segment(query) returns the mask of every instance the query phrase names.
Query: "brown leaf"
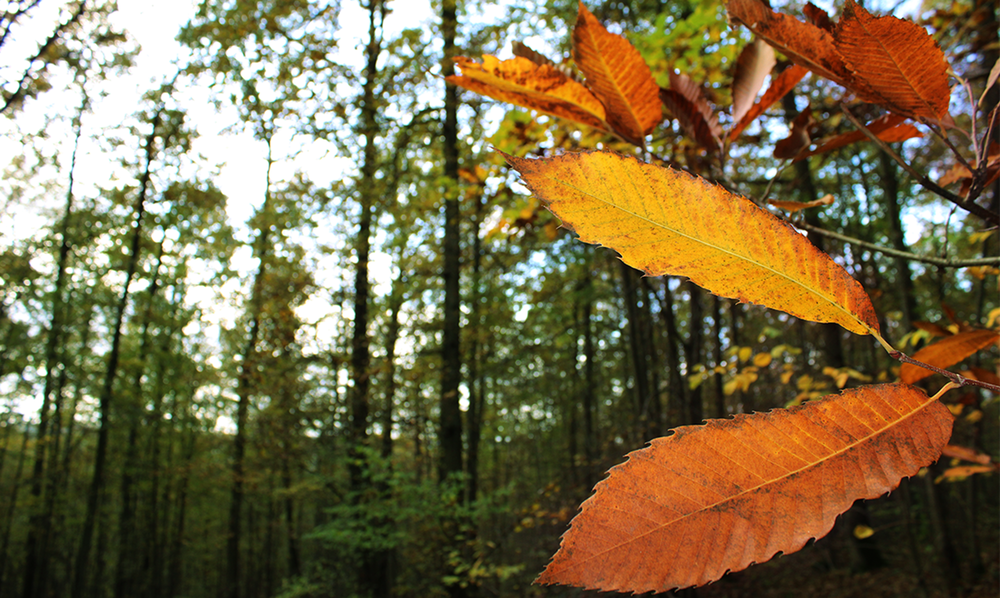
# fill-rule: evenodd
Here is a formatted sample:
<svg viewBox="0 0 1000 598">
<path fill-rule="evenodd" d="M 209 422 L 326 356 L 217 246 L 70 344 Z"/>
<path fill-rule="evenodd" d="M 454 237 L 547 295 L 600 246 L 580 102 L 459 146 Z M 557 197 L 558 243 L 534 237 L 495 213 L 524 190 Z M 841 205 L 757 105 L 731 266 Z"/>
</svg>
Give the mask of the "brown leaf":
<svg viewBox="0 0 1000 598">
<path fill-rule="evenodd" d="M 464 57 L 454 59 L 463 74 L 447 77 L 449 82 L 485 96 L 581 123 L 602 130 L 609 130 L 605 118 L 605 107 L 585 86 L 572 80 L 552 66 L 535 64 L 530 60 L 522 57 L 501 61 L 492 56 L 484 55 L 482 65 Z"/>
<path fill-rule="evenodd" d="M 718 118 L 709 105 L 704 96 L 702 89 L 688 77 L 672 71 L 670 74 L 671 90 L 660 89 L 660 98 L 663 103 L 679 122 L 687 135 L 698 142 L 703 147 L 713 153 L 718 153 L 721 148 L 721 137 L 722 129 L 718 122 Z"/>
<path fill-rule="evenodd" d="M 744 129 L 774 103 L 783 97 L 809 72 L 807 68 L 797 65 L 792 65 L 781 73 L 777 78 L 773 79 L 769 88 L 762 98 L 740 119 L 728 136 L 729 141 L 735 140 Z"/>
<path fill-rule="evenodd" d="M 887 142 L 897 142 L 916 137 L 924 136 L 915 127 L 909 124 L 904 124 L 905 118 L 894 114 L 888 114 L 869 123 L 866 128 L 880 139 Z M 853 131 L 848 133 L 841 134 L 827 140 L 815 149 L 800 155 L 794 159 L 796 161 L 838 149 L 854 143 L 869 139 L 862 131 Z"/>
<path fill-rule="evenodd" d="M 997 332 L 990 330 L 972 330 L 947 337 L 921 349 L 912 356 L 915 360 L 943 369 L 958 363 L 976 352 L 997 342 L 1000 336 Z M 934 374 L 930 370 L 907 363 L 903 363 L 900 370 L 900 379 L 908 385 Z"/>
<path fill-rule="evenodd" d="M 992 462 L 992 458 L 988 455 L 977 451 L 971 448 L 954 445 L 946 445 L 942 451 L 943 456 L 951 457 L 985 465 Z"/>
<path fill-rule="evenodd" d="M 852 78 L 840 54 L 835 47 L 833 35 L 819 27 L 773 11 L 763 0 L 728 0 L 727 9 L 731 19 L 741 23 L 779 50 L 793 62 L 842 85 L 848 87 Z"/>
<path fill-rule="evenodd" d="M 774 157 L 780 159 L 790 159 L 795 157 L 808 147 L 811 142 L 810 129 L 815 123 L 810 109 L 807 107 L 793 120 L 790 133 L 788 137 L 778 142 L 775 146 L 774 153 Z"/>
<path fill-rule="evenodd" d="M 761 39 L 758 38 L 744 48 L 736 63 L 732 86 L 732 115 L 734 122 L 739 122 L 750 109 L 767 76 L 776 64 L 774 49 Z"/>
<path fill-rule="evenodd" d="M 650 447 L 631 453 L 627 462 L 613 468 L 582 507 L 562 541 L 560 549 L 536 581 L 612 591 L 641 593 L 702 585 L 757 562 L 764 562 L 780 551 L 787 554 L 828 533 L 837 517 L 860 498 L 875 498 L 895 488 L 902 477 L 911 476 L 937 459 L 950 436 L 953 418 L 943 404 L 910 386 L 892 384 L 866 386 L 794 407 L 679 428 L 670 436 L 653 440 Z"/>
<path fill-rule="evenodd" d="M 835 31 L 836 46 L 853 77 L 849 87 L 863 100 L 880 104 L 901 115 L 917 119 L 943 120 L 947 114 L 950 95 L 948 80 L 948 66 L 942 51 L 924 29 L 912 22 L 890 16 L 874 17 L 852 0 L 848 0 Z"/>
<path fill-rule="evenodd" d="M 803 13 L 812 24 L 826 31 L 831 32 L 835 29 L 835 24 L 826 12 L 809 1 L 803 8 Z"/>
<path fill-rule="evenodd" d="M 768 200 L 768 203 L 786 211 L 793 213 L 803 209 L 828 205 L 834 202 L 834 195 L 828 194 L 821 198 L 808 202 L 801 202 L 774 200 Z"/>
<path fill-rule="evenodd" d="M 571 79 L 582 84 L 582 78 L 569 65 L 559 64 L 531 48 L 522 42 L 518 41 L 514 41 L 512 45 L 512 51 L 515 56 L 525 58 L 538 65 L 543 66 L 550 66 L 558 70 Z"/>
<path fill-rule="evenodd" d="M 578 68 L 585 74 L 587 85 L 606 107 L 607 115 L 606 120 L 623 139 L 637 146 L 644 147 L 644 139 L 663 119 L 658 87 L 647 64 L 637 50 L 623 37 L 610 33 L 580 1 L 577 22 L 573 32 L 574 56 Z"/>
</svg>

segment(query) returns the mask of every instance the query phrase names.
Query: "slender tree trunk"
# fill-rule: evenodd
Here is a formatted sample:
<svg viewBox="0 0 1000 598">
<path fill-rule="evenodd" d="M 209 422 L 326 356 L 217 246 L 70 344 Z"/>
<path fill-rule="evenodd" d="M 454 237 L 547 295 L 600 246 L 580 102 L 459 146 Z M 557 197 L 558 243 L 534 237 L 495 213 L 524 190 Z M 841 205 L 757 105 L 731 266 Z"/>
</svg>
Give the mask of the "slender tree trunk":
<svg viewBox="0 0 1000 598">
<path fill-rule="evenodd" d="M 703 363 L 704 355 L 704 320 L 703 297 L 704 293 L 700 287 L 689 281 L 687 284 L 689 293 L 690 316 L 689 327 L 689 337 L 686 349 L 687 357 L 688 371 L 690 375 L 695 364 Z M 689 392 L 688 399 L 687 423 L 700 424 L 704 418 L 704 412 L 702 391 L 705 385 L 700 385 Z"/>
<path fill-rule="evenodd" d="M 134 225 L 123 290 L 116 307 L 111 348 L 99 400 L 100 410 L 100 420 L 94 460 L 94 470 L 87 498 L 86 513 L 75 563 L 72 590 L 72 598 L 83 598 L 87 591 L 91 564 L 90 559 L 94 530 L 100 508 L 100 499 L 103 492 L 111 419 L 111 412 L 114 395 L 114 384 L 117 376 L 124 319 L 130 296 L 129 288 L 137 270 L 140 257 L 140 245 L 143 229 L 143 219 L 151 186 L 152 166 L 157 153 L 156 142 L 163 117 L 164 107 L 159 107 L 153 117 L 151 133 L 146 137 L 144 148 L 145 167 L 139 182 L 139 187 L 134 207 Z M 164 135 L 164 147 L 168 147 L 172 131 Z M 98 571 L 103 563 L 104 555 L 100 553 Z"/>
<path fill-rule="evenodd" d="M 665 321 L 667 340 L 665 352 L 665 359 L 668 365 L 668 375 L 670 392 L 666 423 L 669 428 L 687 422 L 683 420 L 686 409 L 688 387 L 680 371 L 681 357 L 681 348 L 683 341 L 679 333 L 675 313 L 673 295 L 669 285 L 671 280 L 665 277 L 662 282 L 663 293 L 660 299 L 662 317 Z M 687 368 L 690 372 L 690 364 Z"/>
<path fill-rule="evenodd" d="M 35 458 L 31 480 L 31 497 L 36 509 L 42 508 L 43 503 L 42 496 L 45 491 L 51 492 L 52 488 L 44 489 L 44 465 L 49 442 L 49 423 L 54 372 L 60 365 L 59 351 L 63 333 L 66 306 L 64 300 L 66 276 L 72 244 L 69 230 L 74 212 L 74 201 L 76 165 L 82 131 L 82 118 L 89 105 L 89 96 L 84 91 L 80 106 L 73 120 L 74 143 L 69 166 L 66 200 L 59 232 L 60 241 L 56 267 L 56 278 L 53 292 L 50 324 L 46 341 L 44 382 L 35 449 Z M 25 550 L 26 556 L 22 597 L 34 598 L 38 595 L 38 586 L 45 578 L 42 572 L 46 569 L 48 534 L 52 522 L 37 510 L 31 517 Z"/>
<path fill-rule="evenodd" d="M 585 484 L 588 489 L 592 488 L 596 482 L 594 470 L 598 455 L 597 451 L 599 444 L 596 427 L 596 408 L 595 387 L 596 383 L 595 358 L 595 344 L 593 338 L 593 288 L 589 273 L 585 273 L 585 293 L 582 318 L 583 322 L 584 360 L 583 391 L 582 395 L 583 411 L 585 471 Z"/>
<path fill-rule="evenodd" d="M 460 323 L 460 234 L 458 121 L 457 116 L 459 102 L 457 87 L 446 83 L 444 104 L 445 114 L 442 135 L 442 147 L 444 158 L 444 175 L 448 182 L 445 191 L 445 215 L 443 247 L 444 318 L 442 340 L 442 372 L 440 406 L 440 432 L 439 480 L 445 483 L 452 475 L 462 473 L 462 420 L 459 391 L 461 380 Z M 456 0 L 442 0 L 442 33 L 444 48 L 442 75 L 446 78 L 454 73 L 453 58 L 456 54 L 457 15 Z"/>
</svg>

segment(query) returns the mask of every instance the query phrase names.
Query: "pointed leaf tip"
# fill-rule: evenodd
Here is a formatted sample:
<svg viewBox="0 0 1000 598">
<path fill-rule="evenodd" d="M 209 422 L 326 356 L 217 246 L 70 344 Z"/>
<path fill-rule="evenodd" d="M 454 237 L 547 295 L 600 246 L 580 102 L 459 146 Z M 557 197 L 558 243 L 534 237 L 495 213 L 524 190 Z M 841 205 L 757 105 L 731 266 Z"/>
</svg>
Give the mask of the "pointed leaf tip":
<svg viewBox="0 0 1000 598">
<path fill-rule="evenodd" d="M 815 248 L 807 239 L 785 223 L 746 199 L 686 173 L 652 165 L 610 152 L 592 152 L 529 160 L 508 156 L 507 161 L 519 171 L 528 187 L 569 227 L 573 228 L 583 242 L 607 246 L 619 252 L 624 262 L 652 276 L 668 274 L 684 276 L 717 295 L 763 305 L 811 321 L 836 323 L 857 334 L 878 334 L 878 322 L 870 300 L 860 284 L 826 254 Z"/>
<path fill-rule="evenodd" d="M 609 32 L 580 1 L 577 21 L 573 33 L 573 53 L 577 66 L 585 75 L 587 85 L 604 105 L 607 111 L 607 121 L 623 139 L 640 147 L 644 146 L 644 137 L 664 119 L 658 95 L 659 89 L 648 66 L 639 53 L 624 37 Z"/>
<path fill-rule="evenodd" d="M 864 386 L 796 407 L 677 428 L 673 435 L 653 440 L 649 447 L 629 454 L 626 462 L 613 468 L 588 499 L 564 536 L 559 550 L 535 583 L 571 585 L 591 589 L 640 593 L 703 585 L 781 552 L 788 553 L 801 549 L 809 539 L 827 535 L 837 517 L 860 498 L 874 498 L 895 488 L 903 477 L 911 476 L 937 459 L 951 434 L 953 419 L 945 405 L 913 387 L 899 384 Z"/>
</svg>

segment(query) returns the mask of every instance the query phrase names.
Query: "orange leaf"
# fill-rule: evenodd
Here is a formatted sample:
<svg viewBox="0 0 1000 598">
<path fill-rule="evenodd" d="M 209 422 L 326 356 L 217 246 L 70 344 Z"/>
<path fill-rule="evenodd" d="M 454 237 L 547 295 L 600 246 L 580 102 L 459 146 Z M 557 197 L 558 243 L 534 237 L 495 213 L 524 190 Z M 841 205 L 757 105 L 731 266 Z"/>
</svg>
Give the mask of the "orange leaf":
<svg viewBox="0 0 1000 598">
<path fill-rule="evenodd" d="M 536 64 L 524 57 L 501 61 L 492 56 L 484 55 L 482 65 L 464 57 L 457 57 L 455 61 L 462 71 L 462 75 L 456 75 L 446 78 L 449 82 L 485 96 L 581 123 L 602 130 L 608 130 L 604 106 L 585 86 L 569 78 L 553 66 Z"/>
<path fill-rule="evenodd" d="M 783 201 L 777 200 L 767 200 L 770 204 L 783 210 L 793 213 L 803 209 L 828 205 L 833 204 L 834 200 L 832 194 L 828 194 L 823 197 L 814 201 L 806 202 Z"/>
<path fill-rule="evenodd" d="M 924 136 L 915 127 L 909 124 L 901 124 L 906 118 L 893 114 L 889 114 L 879 118 L 867 125 L 868 129 L 880 139 L 887 142 L 897 142 L 916 137 Z M 812 156 L 828 152 L 868 138 L 862 131 L 853 131 L 848 133 L 841 134 L 829 139 L 813 150 L 797 156 L 794 161 L 798 161 Z"/>
<path fill-rule="evenodd" d="M 992 459 L 990 456 L 970 448 L 954 445 L 946 445 L 942 451 L 942 455 L 949 457 L 960 459 L 985 465 L 991 463 Z"/>
<path fill-rule="evenodd" d="M 743 49 L 737 61 L 732 84 L 732 117 L 735 122 L 739 122 L 750 109 L 767 76 L 776 64 L 774 49 L 759 38 Z"/>
<path fill-rule="evenodd" d="M 874 17 L 852 0 L 848 0 L 835 31 L 836 46 L 855 81 L 848 87 L 855 91 L 862 100 L 878 103 L 901 115 L 913 118 L 943 119 L 948 112 L 950 89 L 948 85 L 948 66 L 942 51 L 924 29 L 912 22 L 890 16 Z"/>
<path fill-rule="evenodd" d="M 527 185 L 563 222 L 577 232 L 582 242 L 603 244 L 619 252 L 624 262 L 652 276 L 668 274 L 685 276 L 717 295 L 768 306 L 806 320 L 837 323 L 854 333 L 879 335 L 875 312 L 865 291 L 844 269 L 788 225 L 746 199 L 686 173 L 652 165 L 610 152 L 591 152 L 531 160 L 507 156 L 508 163 L 520 172 Z"/>
<path fill-rule="evenodd" d="M 531 48 L 522 42 L 518 41 L 514 41 L 512 45 L 512 51 L 515 56 L 525 58 L 538 65 L 543 65 L 552 66 L 564 74 L 569 78 L 582 84 L 582 81 L 577 72 L 567 65 L 559 64 Z"/>
<path fill-rule="evenodd" d="M 947 337 L 921 349 L 912 356 L 915 360 L 940 368 L 946 368 L 960 362 L 976 352 L 997 342 L 1000 336 L 997 332 L 990 330 L 972 330 Z M 903 363 L 900 369 L 900 379 L 905 383 L 910 384 L 932 375 L 932 371 L 907 363 Z"/>
<path fill-rule="evenodd" d="M 980 465 L 970 466 L 958 466 L 949 468 L 942 473 L 939 477 L 935 479 L 935 483 L 945 480 L 953 480 L 958 481 L 966 478 L 971 475 L 979 473 L 991 473 L 997 470 L 996 466 L 988 465 Z"/>
<path fill-rule="evenodd" d="M 830 32 L 834 31 L 835 24 L 826 12 L 822 9 L 809 2 L 803 8 L 803 13 L 811 23 L 824 30 Z"/>
<path fill-rule="evenodd" d="M 778 552 L 790 553 L 830 531 L 836 518 L 860 498 L 875 498 L 895 488 L 902 477 L 911 476 L 937 459 L 950 436 L 953 418 L 943 404 L 911 386 L 890 384 L 861 387 L 795 407 L 677 428 L 671 436 L 655 439 L 648 448 L 630 453 L 628 461 L 613 468 L 582 507 L 549 565 L 536 581 L 612 591 L 643 593 L 702 585 L 721 578 L 727 571 L 738 571 L 771 558 Z"/>
<path fill-rule="evenodd" d="M 607 109 L 607 121 L 622 138 L 636 146 L 644 146 L 644 136 L 663 120 L 658 87 L 649 68 L 639 53 L 625 38 L 607 31 L 580 1 L 577 22 L 573 33 L 574 55 L 578 68 L 585 74 L 587 84 Z"/>
<path fill-rule="evenodd" d="M 777 78 L 773 80 L 769 88 L 762 98 L 742 117 L 730 133 L 728 139 L 733 142 L 745 128 L 775 102 L 783 97 L 809 72 L 807 68 L 797 65 L 792 65 L 781 73 Z"/>
<path fill-rule="evenodd" d="M 728 0 L 727 9 L 731 19 L 741 23 L 779 50 L 793 62 L 829 79 L 848 87 L 852 78 L 842 58 L 835 45 L 833 36 L 827 31 L 809 23 L 805 23 L 787 15 L 773 12 L 764 0 Z"/>
</svg>

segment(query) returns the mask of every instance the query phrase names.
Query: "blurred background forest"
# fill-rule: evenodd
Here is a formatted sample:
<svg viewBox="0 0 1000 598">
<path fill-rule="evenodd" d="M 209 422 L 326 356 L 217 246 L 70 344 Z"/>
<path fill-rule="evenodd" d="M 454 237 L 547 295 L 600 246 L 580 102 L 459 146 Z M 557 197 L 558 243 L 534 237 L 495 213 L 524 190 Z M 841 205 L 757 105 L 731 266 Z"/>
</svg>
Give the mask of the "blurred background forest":
<svg viewBox="0 0 1000 598">
<path fill-rule="evenodd" d="M 162 62 L 138 102 L 116 103 L 114 86 L 143 56 L 143 50 L 115 18 L 114 1 L 21 0 L 8 2 L 0 21 L 0 122 L 4 162 L 0 199 L 0 596 L 46 597 L 575 596 L 583 591 L 532 586 L 578 507 L 607 469 L 673 426 L 793 404 L 868 381 L 895 381 L 899 368 L 872 339 L 711 295 L 678 278 L 644 278 L 605 250 L 581 244 L 530 197 L 491 147 L 522 157 L 601 147 L 634 151 L 593 131 L 445 86 L 453 55 L 509 57 L 517 40 L 561 62 L 568 54 L 576 0 L 439 0 L 415 14 L 404 0 L 204 0 L 178 33 L 185 51 Z M 879 147 L 865 141 L 791 164 L 774 157 L 774 146 L 808 105 L 817 121 L 813 140 L 852 130 L 840 109 L 843 89 L 808 76 L 732 145 L 724 162 L 708 156 L 670 115 L 648 140 L 650 150 L 747 195 L 808 202 L 831 194 L 833 202 L 789 217 L 820 231 L 809 236 L 860 281 L 874 300 L 885 338 L 910 354 L 939 335 L 995 325 L 1000 300 L 996 267 L 953 267 L 956 261 L 1000 255 L 1000 233 L 924 189 Z M 828 537 L 792 554 L 682 594 L 691 596 L 997 596 L 1000 497 L 996 475 L 946 476 L 947 457 L 883 498 L 854 505 Z M 702 83 L 727 128 L 733 64 L 751 34 L 729 24 L 718 0 L 592 0 L 587 8 L 637 46 L 663 87 L 672 68 Z M 929 2 L 904 6 L 934 36 L 978 100 L 1000 49 L 995 1 Z M 984 391 L 961 389 L 945 397 L 956 416 L 954 443 L 998 456 L 998 400 Z M 251 195 L 226 195 L 216 180 L 243 152 L 223 164 L 206 155 L 198 132 L 212 129 L 261 149 L 239 172 L 259 183 Z M 944 142 L 926 135 L 892 147 L 919 171 L 938 181 L 956 163 Z M 995 346 L 957 368 L 996 376 Z M 972 103 L 956 83 L 951 114 L 968 129 Z M 999 211 L 996 182 L 979 203 Z M 978 113 L 987 115 L 999 98 L 995 85 Z M 932 376 L 920 384 L 936 392 L 944 379 Z"/>
</svg>

